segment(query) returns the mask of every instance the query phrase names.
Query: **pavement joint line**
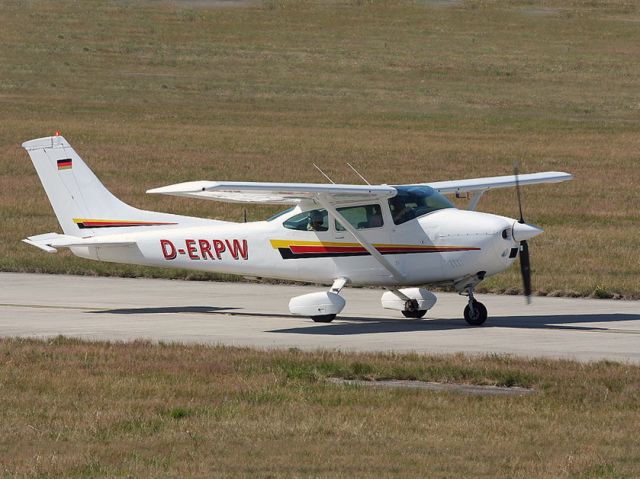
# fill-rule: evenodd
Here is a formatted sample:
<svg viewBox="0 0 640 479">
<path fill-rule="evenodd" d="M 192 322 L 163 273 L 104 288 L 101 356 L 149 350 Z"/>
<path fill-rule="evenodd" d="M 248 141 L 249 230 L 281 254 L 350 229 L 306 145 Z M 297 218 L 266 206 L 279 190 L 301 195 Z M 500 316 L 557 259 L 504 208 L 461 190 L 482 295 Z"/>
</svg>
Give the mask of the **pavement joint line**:
<svg viewBox="0 0 640 479">
<path fill-rule="evenodd" d="M 84 310 L 88 309 L 101 310 L 108 310 L 108 308 L 99 308 L 76 306 L 50 305 L 25 304 L 0 303 L 0 307 L 11 307 L 22 308 L 45 309 L 49 309 L 72 310 Z"/>
</svg>

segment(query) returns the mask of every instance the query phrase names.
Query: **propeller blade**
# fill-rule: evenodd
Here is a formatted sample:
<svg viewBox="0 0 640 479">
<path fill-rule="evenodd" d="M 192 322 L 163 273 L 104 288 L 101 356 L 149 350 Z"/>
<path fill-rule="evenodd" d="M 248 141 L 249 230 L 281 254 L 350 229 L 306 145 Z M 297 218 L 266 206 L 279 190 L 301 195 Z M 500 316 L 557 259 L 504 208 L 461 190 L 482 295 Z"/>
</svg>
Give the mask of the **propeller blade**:
<svg viewBox="0 0 640 479">
<path fill-rule="evenodd" d="M 520 242 L 520 259 L 519 257 L 523 286 L 523 290 L 527 304 L 531 304 L 531 295 L 532 291 L 531 284 L 531 272 L 529 251 L 526 239 L 537 235 L 543 231 L 531 225 L 526 225 L 523 214 L 521 195 L 519 180 L 519 167 L 518 162 L 514 162 L 514 172 L 519 212 L 520 217 L 518 223 L 524 226 L 518 227 L 517 222 L 513 228 L 514 239 L 517 233 L 526 238 Z"/>
<path fill-rule="evenodd" d="M 520 244 L 520 258 L 519 258 L 523 283 L 524 294 L 527 300 L 527 304 L 531 304 L 531 273 L 529 252 L 528 245 L 527 241 L 521 241 Z"/>
</svg>

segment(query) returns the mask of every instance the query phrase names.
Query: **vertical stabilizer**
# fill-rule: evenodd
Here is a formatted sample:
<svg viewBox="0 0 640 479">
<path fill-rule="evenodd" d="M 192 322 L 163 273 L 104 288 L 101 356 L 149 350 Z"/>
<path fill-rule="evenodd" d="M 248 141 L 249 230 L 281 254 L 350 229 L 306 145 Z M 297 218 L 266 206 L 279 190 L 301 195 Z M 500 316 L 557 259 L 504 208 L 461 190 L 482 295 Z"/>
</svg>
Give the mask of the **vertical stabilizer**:
<svg viewBox="0 0 640 479">
<path fill-rule="evenodd" d="M 198 219 L 140 210 L 124 203 L 114 196 L 100 181 L 65 139 L 61 135 L 27 141 L 22 145 L 28 152 L 64 233 L 68 235 L 84 237 L 101 235 L 123 231 L 122 228 L 158 226 L 165 227 L 185 222 L 190 223 Z"/>
</svg>

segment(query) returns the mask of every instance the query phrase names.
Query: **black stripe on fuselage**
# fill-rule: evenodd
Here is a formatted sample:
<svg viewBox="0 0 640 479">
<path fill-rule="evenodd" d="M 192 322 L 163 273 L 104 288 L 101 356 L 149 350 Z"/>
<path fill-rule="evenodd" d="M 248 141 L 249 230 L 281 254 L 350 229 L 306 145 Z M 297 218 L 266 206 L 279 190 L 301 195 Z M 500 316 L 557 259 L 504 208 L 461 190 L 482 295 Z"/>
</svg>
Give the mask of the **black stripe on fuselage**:
<svg viewBox="0 0 640 479">
<path fill-rule="evenodd" d="M 292 252 L 289 248 L 278 248 L 282 258 L 285 259 L 298 259 L 321 258 L 350 257 L 361 256 L 367 256 L 371 254 L 367 251 L 359 252 L 332 252 L 310 253 L 301 253 L 297 254 Z M 398 255 L 411 254 L 436 253 L 462 251 L 470 251 L 466 249 L 452 250 L 431 249 L 433 250 L 413 251 L 397 251 L 379 252 L 383 255 L 389 255 L 394 254 Z"/>
</svg>

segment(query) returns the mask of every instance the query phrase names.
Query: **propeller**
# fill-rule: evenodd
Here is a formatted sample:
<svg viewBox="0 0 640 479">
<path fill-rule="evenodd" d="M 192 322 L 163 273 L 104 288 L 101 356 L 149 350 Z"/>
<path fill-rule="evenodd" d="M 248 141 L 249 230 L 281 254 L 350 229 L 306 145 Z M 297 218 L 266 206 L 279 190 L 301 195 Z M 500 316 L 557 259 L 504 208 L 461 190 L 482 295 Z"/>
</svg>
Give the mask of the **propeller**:
<svg viewBox="0 0 640 479">
<path fill-rule="evenodd" d="M 531 304 L 531 272 L 529 250 L 527 241 L 525 240 L 520 241 L 520 266 L 523 285 L 523 289 L 527 304 Z M 514 172 L 516 187 L 519 211 L 520 216 L 518 222 L 521 225 L 526 225 L 523 215 L 521 196 L 519 181 L 519 166 L 517 162 L 514 165 Z M 516 229 L 516 225 L 514 225 L 514 234 Z M 524 229 L 522 226 L 517 229 Z"/>
</svg>

